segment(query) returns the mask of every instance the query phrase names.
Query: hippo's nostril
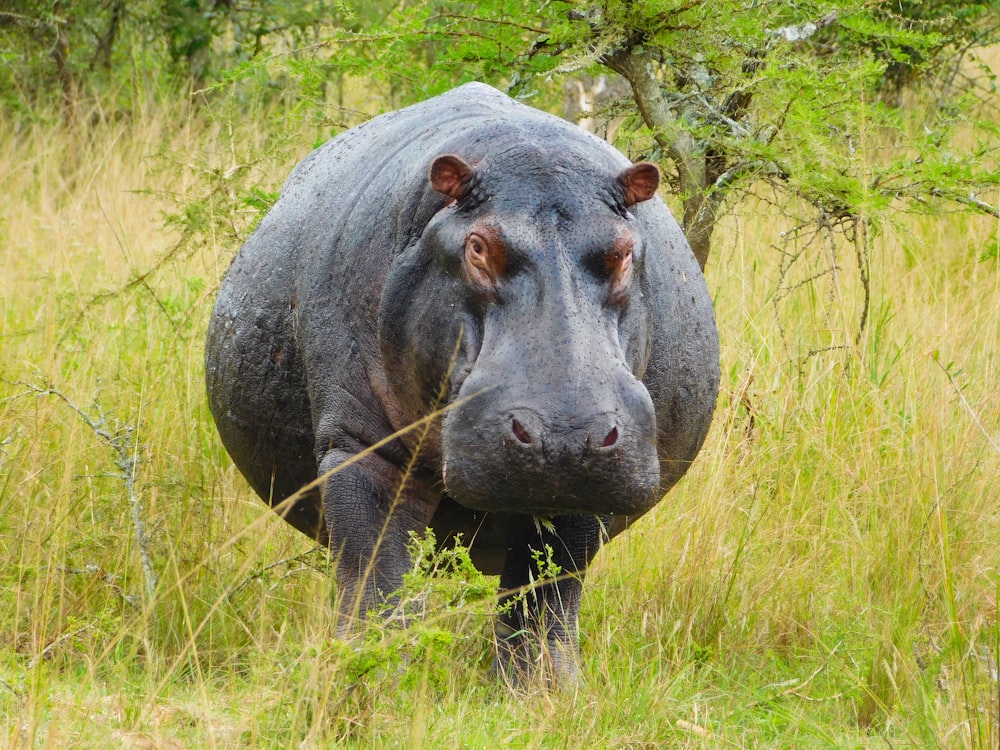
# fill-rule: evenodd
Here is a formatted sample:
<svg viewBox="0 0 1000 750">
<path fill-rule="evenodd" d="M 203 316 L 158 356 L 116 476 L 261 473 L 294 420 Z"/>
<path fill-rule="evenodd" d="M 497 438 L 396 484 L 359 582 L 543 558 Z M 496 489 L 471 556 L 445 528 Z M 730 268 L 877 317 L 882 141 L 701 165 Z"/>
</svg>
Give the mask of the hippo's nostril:
<svg viewBox="0 0 1000 750">
<path fill-rule="evenodd" d="M 512 421 L 512 431 L 516 438 L 523 444 L 532 444 L 532 438 L 522 424 L 515 418 Z"/>
<path fill-rule="evenodd" d="M 617 427 L 613 427 L 607 435 L 602 443 L 602 447 L 606 447 L 605 448 L 614 446 L 617 442 L 619 438 Z"/>
</svg>

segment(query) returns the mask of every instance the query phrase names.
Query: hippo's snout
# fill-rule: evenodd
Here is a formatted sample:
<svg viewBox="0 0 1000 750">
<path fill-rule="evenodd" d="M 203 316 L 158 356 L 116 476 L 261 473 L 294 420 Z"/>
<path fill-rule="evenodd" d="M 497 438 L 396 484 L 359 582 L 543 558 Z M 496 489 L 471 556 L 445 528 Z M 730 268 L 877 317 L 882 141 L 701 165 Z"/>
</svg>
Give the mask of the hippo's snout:
<svg viewBox="0 0 1000 750">
<path fill-rule="evenodd" d="M 631 514 L 647 510 L 658 498 L 659 466 L 655 445 L 655 417 L 651 401 L 640 382 L 634 381 L 635 387 L 642 390 L 629 409 L 623 402 L 588 413 L 585 409 L 591 398 L 574 399 L 568 404 L 549 403 L 547 413 L 533 406 L 510 406 L 503 389 L 468 401 L 451 411 L 445 419 L 443 435 L 446 491 L 460 504 L 479 510 L 559 515 L 572 513 Z"/>
</svg>

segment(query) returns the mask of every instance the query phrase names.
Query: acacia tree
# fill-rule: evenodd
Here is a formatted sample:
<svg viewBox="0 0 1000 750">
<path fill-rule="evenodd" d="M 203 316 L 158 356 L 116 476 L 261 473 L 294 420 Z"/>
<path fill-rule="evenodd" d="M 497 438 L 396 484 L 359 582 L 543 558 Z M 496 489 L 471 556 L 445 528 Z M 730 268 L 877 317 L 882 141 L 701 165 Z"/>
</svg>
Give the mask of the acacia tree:
<svg viewBox="0 0 1000 750">
<path fill-rule="evenodd" d="M 1000 39 L 1000 12 L 991 1 L 874 4 L 860 0 L 759 0 L 753 4 L 734 0 L 556 0 L 540 5 L 494 0 L 473 5 L 449 0 L 383 6 L 382 19 L 347 30 L 337 24 L 326 28 L 319 42 L 296 54 L 296 69 L 386 81 L 391 107 L 409 103 L 468 80 L 483 80 L 507 89 L 512 95 L 552 107 L 562 80 L 583 75 L 619 75 L 627 81 L 630 95 L 608 105 L 608 116 L 626 120 L 616 139 L 633 157 L 657 161 L 680 205 L 681 224 L 703 270 L 709 259 L 713 232 L 724 210 L 749 195 L 768 196 L 797 222 L 784 241 L 846 238 L 854 251 L 863 294 L 856 339 L 867 327 L 871 302 L 869 257 L 873 233 L 900 211 L 930 212 L 951 205 L 1000 216 L 998 208 L 982 197 L 1000 181 L 1000 143 L 996 112 L 981 112 L 996 84 L 990 71 L 969 66 L 976 49 Z M 919 81 L 936 94 L 919 114 L 897 106 L 902 85 Z M 953 144 L 956 131 L 974 132 L 974 146 L 963 151 Z M 786 252 L 781 275 L 788 275 L 802 253 Z"/>
<path fill-rule="evenodd" d="M 821 2 L 698 0 L 551 2 L 539 7 L 499 0 L 470 7 L 466 3 L 437 2 L 405 7 L 380 26 L 352 35 L 334 29 L 325 48 L 333 65 L 357 74 L 381 74 L 416 99 L 462 80 L 478 78 L 506 85 L 513 95 L 530 97 L 555 78 L 604 69 L 627 79 L 632 98 L 615 106 L 615 113 L 636 116 L 625 136 L 639 156 L 659 161 L 682 204 L 682 226 L 703 269 L 709 258 L 712 234 L 724 205 L 761 181 L 814 207 L 820 221 L 851 236 L 865 255 L 868 229 L 892 205 L 923 211 L 943 199 L 997 215 L 997 209 L 977 195 L 998 180 L 996 143 L 986 140 L 956 160 L 948 135 L 960 120 L 971 121 L 975 100 L 962 97 L 989 79 L 957 78 L 969 53 L 999 38 L 997 12 L 989 2 L 894 4 L 896 11 L 861 1 Z M 923 76 L 938 88 L 937 108 L 923 121 L 924 133 L 910 144 L 919 152 L 885 160 L 864 153 L 871 134 L 903 140 L 907 132 L 899 110 L 886 105 L 882 92 Z"/>
</svg>

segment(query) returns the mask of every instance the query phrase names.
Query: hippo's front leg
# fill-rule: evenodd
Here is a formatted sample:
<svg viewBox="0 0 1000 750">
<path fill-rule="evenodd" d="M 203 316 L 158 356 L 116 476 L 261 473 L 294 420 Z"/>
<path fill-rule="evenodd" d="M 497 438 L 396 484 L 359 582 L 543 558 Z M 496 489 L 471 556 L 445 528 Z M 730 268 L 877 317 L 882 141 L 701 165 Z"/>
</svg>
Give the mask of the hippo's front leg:
<svg viewBox="0 0 1000 750">
<path fill-rule="evenodd" d="M 344 636 L 374 607 L 391 601 L 390 597 L 401 587 L 404 575 L 410 568 L 409 544 L 411 531 L 422 533 L 436 508 L 433 500 L 401 484 L 405 479 L 397 467 L 377 454 L 372 453 L 340 469 L 336 469 L 355 455 L 351 453 L 332 449 L 319 462 L 320 475 L 332 472 L 322 485 L 324 520 L 329 531 L 330 549 L 336 560 L 338 591 L 340 597 L 338 634 Z"/>
<path fill-rule="evenodd" d="M 590 516 L 560 516 L 550 522 L 528 516 L 512 516 L 505 531 L 507 542 L 506 560 L 500 581 L 501 592 L 500 611 L 495 630 L 497 650 L 497 670 L 509 681 L 517 682 L 534 676 L 563 683 L 573 683 L 578 675 L 578 620 L 584 575 L 586 568 L 606 538 L 606 519 Z M 558 570 L 544 569 L 553 564 Z"/>
</svg>

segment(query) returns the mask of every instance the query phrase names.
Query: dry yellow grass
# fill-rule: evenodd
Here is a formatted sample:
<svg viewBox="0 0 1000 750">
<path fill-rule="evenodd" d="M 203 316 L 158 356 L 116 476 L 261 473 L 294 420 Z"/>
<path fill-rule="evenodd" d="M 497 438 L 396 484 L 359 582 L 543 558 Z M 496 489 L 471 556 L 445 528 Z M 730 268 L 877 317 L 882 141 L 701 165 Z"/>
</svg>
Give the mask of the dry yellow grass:
<svg viewBox="0 0 1000 750">
<path fill-rule="evenodd" d="M 214 291 L 252 212 L 243 202 L 251 170 L 272 191 L 309 147 L 308 134 L 282 163 L 256 161 L 272 135 L 248 124 L 216 125 L 162 111 L 73 136 L 43 125 L 0 133 L 0 551 L 0 719 L 9 745 L 152 748 L 266 746 L 489 746 L 498 740 L 524 746 L 683 747 L 921 746 L 996 747 L 1000 512 L 1000 265 L 995 256 L 998 221 L 964 214 L 906 218 L 873 241 L 870 325 L 855 344 L 861 297 L 852 247 L 836 246 L 838 271 L 804 282 L 828 266 L 830 247 L 810 246 L 787 278 L 780 272 L 783 220 L 764 204 L 743 203 L 720 227 L 708 274 L 723 340 L 723 391 L 709 442 L 690 475 L 657 509 L 599 555 L 584 602 L 584 683 L 576 692 L 511 696 L 481 677 L 488 625 L 483 604 L 431 618 L 427 628 L 444 628 L 451 645 L 398 632 L 351 654 L 330 638 L 329 585 L 321 559 L 254 498 L 220 448 L 203 399 L 202 332 Z M 148 602 L 132 503 L 115 459 L 137 457 L 135 487 L 158 591 Z M 198 241 L 179 246 L 180 230 L 164 226 L 163 213 L 178 210 L 169 193 L 203 214 Z M 50 387 L 108 429 L 117 451 Z M 359 654 L 379 667 L 365 672 Z"/>
</svg>

